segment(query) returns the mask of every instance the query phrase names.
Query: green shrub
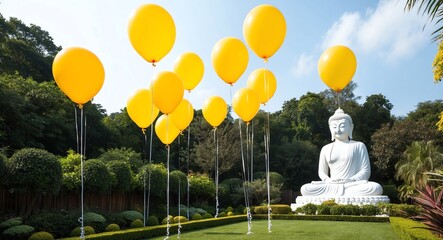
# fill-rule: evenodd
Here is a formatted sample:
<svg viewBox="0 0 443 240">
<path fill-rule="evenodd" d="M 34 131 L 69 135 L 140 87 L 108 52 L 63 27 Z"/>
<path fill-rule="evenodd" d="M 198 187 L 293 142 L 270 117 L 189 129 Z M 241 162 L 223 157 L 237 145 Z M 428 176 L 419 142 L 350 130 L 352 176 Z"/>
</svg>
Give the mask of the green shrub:
<svg viewBox="0 0 443 240">
<path fill-rule="evenodd" d="M 196 213 L 193 215 L 192 216 L 191 220 L 199 220 L 203 219 L 201 214 L 197 213 Z"/>
<path fill-rule="evenodd" d="M 435 235 L 430 231 L 424 228 L 427 226 L 422 223 L 409 219 L 398 217 L 390 217 L 390 222 L 393 230 L 399 238 L 400 239 L 426 240 L 437 240 L 442 239 Z"/>
<path fill-rule="evenodd" d="M 343 213 L 346 215 L 353 215 L 357 216 L 361 215 L 360 207 L 357 205 L 352 205 L 348 204 L 350 205 L 344 205 L 345 212 Z"/>
<path fill-rule="evenodd" d="M 323 201 L 321 204 L 321 205 L 328 206 L 333 206 L 338 205 L 335 201 L 334 199 L 330 199 L 330 200 Z"/>
<path fill-rule="evenodd" d="M 70 236 L 71 230 L 78 226 L 79 226 L 78 218 L 80 217 L 80 213 L 76 212 L 69 213 L 65 211 L 61 211 L 59 212 L 44 212 L 36 213 L 30 216 L 27 220 L 27 224 L 31 225 L 31 226 L 35 227 L 36 231 L 46 231 L 51 233 L 56 239 Z"/>
<path fill-rule="evenodd" d="M 56 156 L 43 149 L 29 148 L 25 148 L 15 152 L 7 163 L 9 174 L 9 186 L 13 188 L 24 189 L 31 189 L 37 192 L 43 193 L 48 192 L 57 193 L 61 187 L 62 179 L 62 170 L 60 162 Z"/>
<path fill-rule="evenodd" d="M 142 220 L 143 220 L 143 216 L 140 212 L 136 211 L 129 210 L 131 211 L 125 211 L 121 213 L 122 217 L 128 222 L 131 222 L 137 219 Z"/>
<path fill-rule="evenodd" d="M 22 225 L 23 223 L 23 219 L 20 217 L 15 217 L 17 218 L 12 218 L 7 220 L 0 223 L 0 230 L 7 229 L 14 226 Z"/>
<path fill-rule="evenodd" d="M 88 213 L 84 214 L 84 224 L 93 227 L 96 231 L 97 232 L 101 232 L 105 230 L 106 226 L 106 220 L 102 215 L 92 212 L 86 212 Z"/>
<path fill-rule="evenodd" d="M 93 159 L 85 161 L 84 166 L 84 183 L 85 189 L 91 191 L 104 192 L 109 190 L 112 186 L 113 182 L 113 178 L 110 172 L 103 161 L 96 159 Z"/>
<path fill-rule="evenodd" d="M 95 231 L 93 227 L 89 226 L 84 226 L 84 231 L 86 236 L 87 235 L 95 234 Z M 72 230 L 70 235 L 71 237 L 75 237 L 80 236 L 81 232 L 80 228 L 82 227 L 77 227 Z"/>
<path fill-rule="evenodd" d="M 230 210 L 227 214 L 227 216 L 234 216 L 234 213 L 231 211 Z"/>
<path fill-rule="evenodd" d="M 215 185 L 214 181 L 207 176 L 203 175 L 192 175 L 189 177 L 190 191 L 190 196 L 192 196 L 196 199 L 198 200 L 202 200 L 213 199 L 215 195 Z M 205 214 L 200 212 L 199 212 L 201 214 Z"/>
<path fill-rule="evenodd" d="M 227 212 L 233 212 L 234 210 L 234 208 L 229 206 L 230 207 L 228 207 L 224 210 Z"/>
<path fill-rule="evenodd" d="M 210 213 L 206 213 L 202 215 L 202 218 L 205 219 L 213 218 L 213 217 Z"/>
<path fill-rule="evenodd" d="M 207 213 L 207 211 L 201 208 L 196 208 L 196 212 L 203 215 L 203 214 Z"/>
<path fill-rule="evenodd" d="M 35 229 L 31 226 L 27 225 L 16 225 L 18 226 L 14 226 L 7 229 L 2 232 L 2 235 L 4 239 L 18 239 L 16 240 L 23 239 L 27 239 L 32 233 Z"/>
<path fill-rule="evenodd" d="M 301 207 L 301 212 L 307 214 L 311 215 L 315 215 L 317 210 L 317 205 L 316 205 L 312 203 L 309 203 Z"/>
<path fill-rule="evenodd" d="M 174 222 L 174 223 L 178 223 L 178 222 L 182 223 L 190 221 L 185 217 L 183 216 L 177 216 L 173 218 Z"/>
<path fill-rule="evenodd" d="M 132 178 L 131 172 L 129 164 L 123 161 L 119 160 L 114 160 L 106 163 L 107 166 L 112 175 L 115 177 L 115 180 L 113 188 L 125 192 L 129 191 L 131 186 Z"/>
<path fill-rule="evenodd" d="M 374 216 L 378 214 L 379 210 L 377 206 L 371 205 L 364 205 L 362 206 L 361 207 L 361 214 L 365 216 Z"/>
<path fill-rule="evenodd" d="M 158 217 L 152 215 L 148 217 L 146 223 L 147 226 L 155 226 L 159 225 L 159 222 Z"/>
<path fill-rule="evenodd" d="M 53 240 L 54 238 L 50 233 L 43 231 L 39 232 L 37 232 L 31 235 L 28 239 L 29 240 Z"/>
<path fill-rule="evenodd" d="M 107 219 L 107 223 L 114 223 L 118 225 L 123 227 L 128 225 L 127 221 L 125 219 L 121 213 L 109 213 L 111 214 L 106 214 L 103 216 Z M 130 222 L 129 220 L 128 222 Z"/>
<path fill-rule="evenodd" d="M 345 205 L 335 205 L 330 208 L 330 214 L 333 215 L 345 215 L 346 211 L 346 209 Z"/>
<path fill-rule="evenodd" d="M 398 203 L 400 201 L 399 198 L 399 193 L 397 187 L 398 186 L 392 185 L 383 185 L 383 194 L 389 197 L 391 203 Z"/>
<path fill-rule="evenodd" d="M 220 212 L 217 217 L 225 217 L 228 215 L 224 212 Z M 206 219 L 204 216 L 203 217 Z M 211 217 L 212 217 L 212 216 L 211 215 Z"/>
<path fill-rule="evenodd" d="M 324 204 L 320 205 L 317 208 L 317 214 L 320 215 L 330 215 L 331 213 L 331 206 L 327 205 L 322 205 Z"/>
<path fill-rule="evenodd" d="M 138 219 L 137 219 L 133 221 L 132 221 L 130 225 L 130 228 L 137 228 L 144 227 L 144 224 L 142 220 Z"/>
<path fill-rule="evenodd" d="M 114 223 L 110 224 L 105 228 L 105 230 L 106 232 L 119 231 L 120 229 L 119 225 Z"/>
<path fill-rule="evenodd" d="M 147 164 L 141 168 L 140 172 L 136 175 L 135 179 L 139 189 L 143 190 L 143 182 L 144 180 L 147 187 L 148 183 L 149 175 L 150 172 L 151 178 L 150 176 L 151 186 L 155 186 L 155 191 L 151 191 L 151 197 L 156 197 L 161 198 L 165 197 L 166 193 L 167 185 L 166 187 L 167 180 L 166 182 L 167 176 L 167 171 L 166 167 L 162 164 Z"/>
<path fill-rule="evenodd" d="M 164 225 L 167 224 L 168 220 L 169 222 L 170 223 L 174 223 L 174 217 L 172 215 L 168 215 L 170 216 L 164 218 L 161 223 Z"/>
<path fill-rule="evenodd" d="M 275 205 L 270 205 L 272 210 L 272 213 L 275 214 L 287 214 L 291 212 L 292 212 L 292 210 L 290 206 L 289 205 L 281 204 L 273 204 Z"/>
<path fill-rule="evenodd" d="M 406 204 L 400 204 L 382 203 L 378 203 L 377 205 L 379 209 L 381 214 L 386 214 L 392 217 L 406 217 L 404 218 L 416 216 L 420 211 L 421 208 L 419 206 Z"/>
</svg>

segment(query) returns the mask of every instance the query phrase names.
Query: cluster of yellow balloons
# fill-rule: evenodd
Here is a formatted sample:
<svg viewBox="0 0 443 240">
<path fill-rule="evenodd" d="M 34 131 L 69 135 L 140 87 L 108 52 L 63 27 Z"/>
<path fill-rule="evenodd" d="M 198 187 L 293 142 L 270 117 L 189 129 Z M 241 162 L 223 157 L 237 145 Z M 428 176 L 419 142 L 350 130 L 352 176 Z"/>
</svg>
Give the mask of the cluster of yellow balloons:
<svg viewBox="0 0 443 240">
<path fill-rule="evenodd" d="M 172 71 L 163 71 L 154 76 L 149 89 L 138 89 L 127 101 L 127 111 L 132 120 L 143 130 L 150 126 L 157 117 L 159 112 L 165 114 L 156 121 L 156 133 L 164 144 L 170 144 L 175 138 L 173 133 L 182 131 L 189 125 L 193 118 L 194 111 L 190 102 L 183 98 L 184 90 L 190 91 L 196 87 L 202 79 L 204 72 L 204 63 L 196 53 L 188 52 L 179 56 L 176 60 Z M 104 80 L 104 68 L 98 57 L 91 52 L 82 48 L 74 47 L 65 49 L 57 54 L 54 60 L 53 67 L 54 78 L 62 91 L 74 102 L 81 106 L 92 99 L 102 87 Z M 161 61 L 170 51 L 174 44 L 176 36 L 176 27 L 172 17 L 163 7 L 153 4 L 144 4 L 135 10 L 129 19 L 128 34 L 130 42 L 136 52 L 149 63 L 155 64 Z M 268 4 L 263 4 L 252 9 L 247 15 L 243 24 L 243 34 L 247 44 L 255 54 L 266 61 L 279 49 L 284 40 L 286 32 L 286 23 L 284 17 L 278 9 Z M 232 101 L 233 109 L 244 121 L 249 122 L 259 110 L 260 103 L 264 104 L 273 96 L 276 89 L 276 80 L 274 74 L 266 69 L 257 69 L 249 76 L 247 87 L 236 91 Z M 213 48 L 211 55 L 211 59 L 214 70 L 223 81 L 231 85 L 237 82 L 248 66 L 249 58 L 248 49 L 242 41 L 234 37 L 226 37 L 217 42 Z M 227 110 L 226 102 L 220 97 L 214 96 L 206 101 L 203 107 L 203 115 L 211 126 L 216 127 L 226 118 Z"/>
<path fill-rule="evenodd" d="M 320 77 L 325 84 L 334 91 L 339 93 L 347 86 L 352 79 L 354 74 L 356 70 L 357 64 L 356 58 L 352 50 L 346 46 L 340 45 L 336 45 L 325 50 L 320 57 L 318 64 L 318 70 Z"/>
<path fill-rule="evenodd" d="M 286 33 L 286 24 L 284 16 L 278 9 L 271 5 L 267 4 L 263 4 L 252 9 L 247 15 L 243 24 L 243 34 L 247 44 L 257 56 L 263 59 L 266 63 L 281 46 L 284 40 Z M 235 112 L 243 121 L 248 122 L 256 115 L 260 107 L 260 103 L 265 104 L 272 98 L 276 90 L 277 83 L 274 74 L 269 70 L 262 68 L 254 71 L 250 74 L 247 84 L 247 88 L 240 88 L 234 95 L 232 101 L 232 105 Z M 217 42 L 212 49 L 211 59 L 214 70 L 223 81 L 232 86 L 237 81 L 247 68 L 249 57 L 247 48 L 242 41 L 234 37 L 226 37 Z M 207 117 L 204 115 L 208 122 L 213 122 L 212 117 Z"/>
</svg>

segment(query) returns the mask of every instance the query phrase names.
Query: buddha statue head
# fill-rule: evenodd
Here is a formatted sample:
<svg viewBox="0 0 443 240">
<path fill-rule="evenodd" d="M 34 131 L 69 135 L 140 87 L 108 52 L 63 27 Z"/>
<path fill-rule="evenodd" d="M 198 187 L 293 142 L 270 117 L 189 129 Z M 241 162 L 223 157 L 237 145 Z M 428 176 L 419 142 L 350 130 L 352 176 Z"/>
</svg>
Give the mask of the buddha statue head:
<svg viewBox="0 0 443 240">
<path fill-rule="evenodd" d="M 334 115 L 331 116 L 328 121 L 330 130 L 331 132 L 331 141 L 334 141 L 336 139 L 344 141 L 345 140 L 351 140 L 352 138 L 352 133 L 354 125 L 353 126 L 352 118 L 347 114 L 340 108 L 335 111 Z"/>
</svg>

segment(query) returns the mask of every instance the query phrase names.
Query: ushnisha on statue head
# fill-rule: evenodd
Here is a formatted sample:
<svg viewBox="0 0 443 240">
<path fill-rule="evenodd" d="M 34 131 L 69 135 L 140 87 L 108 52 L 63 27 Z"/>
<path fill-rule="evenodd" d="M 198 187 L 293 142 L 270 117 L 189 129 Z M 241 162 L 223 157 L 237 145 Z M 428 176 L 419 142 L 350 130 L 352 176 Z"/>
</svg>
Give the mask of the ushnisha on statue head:
<svg viewBox="0 0 443 240">
<path fill-rule="evenodd" d="M 338 108 L 333 115 L 329 118 L 328 122 L 331 133 L 331 141 L 333 141 L 337 138 L 340 139 L 337 133 L 344 134 L 345 138 L 349 140 L 353 139 L 352 138 L 353 127 L 354 127 L 352 119 L 348 114 L 344 113 L 344 111 L 340 108 Z"/>
</svg>

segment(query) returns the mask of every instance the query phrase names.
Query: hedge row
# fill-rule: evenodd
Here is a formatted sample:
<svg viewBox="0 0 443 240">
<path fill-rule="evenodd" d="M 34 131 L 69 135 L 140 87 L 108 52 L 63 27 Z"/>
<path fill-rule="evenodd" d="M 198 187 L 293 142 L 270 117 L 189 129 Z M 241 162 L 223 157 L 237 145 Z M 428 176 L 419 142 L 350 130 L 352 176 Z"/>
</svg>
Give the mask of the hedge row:
<svg viewBox="0 0 443 240">
<path fill-rule="evenodd" d="M 422 223 L 409 219 L 398 217 L 391 217 L 390 220 L 392 228 L 395 233 L 400 239 L 415 240 L 439 240 L 443 239 L 435 235 L 430 231 L 426 229 L 424 229 L 425 225 Z"/>
<path fill-rule="evenodd" d="M 161 225 L 159 226 L 155 226 L 132 229 L 121 231 L 109 232 L 85 236 L 85 239 L 104 240 L 121 240 L 119 239 L 132 240 L 161 236 L 166 234 L 166 225 Z M 189 222 L 181 223 L 182 231 L 189 231 L 206 228 L 224 225 L 245 221 L 247 220 L 246 215 L 238 215 L 236 216 L 198 220 Z M 177 233 L 178 228 L 178 224 L 171 224 L 170 229 L 171 234 Z M 77 240 L 79 237 L 73 237 L 71 238 L 63 238 L 63 240 Z"/>
<path fill-rule="evenodd" d="M 337 221 L 358 222 L 389 222 L 389 217 L 362 216 L 340 215 L 304 215 L 284 214 L 273 214 L 271 219 L 288 220 L 299 220 L 322 221 Z M 255 219 L 267 219 L 269 215 L 265 214 L 256 214 L 252 216 Z"/>
</svg>

